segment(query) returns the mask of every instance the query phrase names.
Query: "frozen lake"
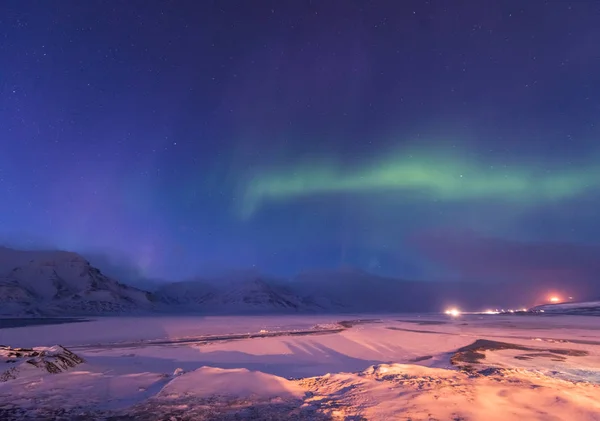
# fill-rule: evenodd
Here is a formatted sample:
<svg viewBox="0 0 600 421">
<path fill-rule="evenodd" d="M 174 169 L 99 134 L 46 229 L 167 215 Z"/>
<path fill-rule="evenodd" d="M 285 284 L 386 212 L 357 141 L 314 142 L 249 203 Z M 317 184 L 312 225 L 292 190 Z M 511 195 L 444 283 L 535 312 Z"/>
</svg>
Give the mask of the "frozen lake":
<svg viewBox="0 0 600 421">
<path fill-rule="evenodd" d="M 76 318 L 0 318 L 0 329 L 14 328 L 19 327 L 24 327 L 40 325 L 51 325 L 69 323 L 77 323 L 89 321 L 88 319 Z"/>
</svg>

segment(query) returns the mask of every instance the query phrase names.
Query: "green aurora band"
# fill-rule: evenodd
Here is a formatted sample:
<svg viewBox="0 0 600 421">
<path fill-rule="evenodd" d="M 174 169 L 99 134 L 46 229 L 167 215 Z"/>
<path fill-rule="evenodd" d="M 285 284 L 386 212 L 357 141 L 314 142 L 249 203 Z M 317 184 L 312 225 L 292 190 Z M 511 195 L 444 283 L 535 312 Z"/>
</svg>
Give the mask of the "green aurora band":
<svg viewBox="0 0 600 421">
<path fill-rule="evenodd" d="M 595 165 L 549 170 L 527 165 L 511 166 L 493 166 L 470 162 L 455 155 L 414 154 L 391 155 L 393 156 L 358 168 L 345 169 L 333 162 L 325 162 L 301 165 L 291 169 L 262 172 L 251 178 L 245 187 L 242 210 L 242 217 L 249 218 L 269 201 L 281 201 L 318 194 L 384 192 L 414 192 L 430 200 L 453 201 L 493 199 L 529 204 L 534 204 L 574 197 L 592 189 L 600 187 L 600 169 Z"/>
</svg>

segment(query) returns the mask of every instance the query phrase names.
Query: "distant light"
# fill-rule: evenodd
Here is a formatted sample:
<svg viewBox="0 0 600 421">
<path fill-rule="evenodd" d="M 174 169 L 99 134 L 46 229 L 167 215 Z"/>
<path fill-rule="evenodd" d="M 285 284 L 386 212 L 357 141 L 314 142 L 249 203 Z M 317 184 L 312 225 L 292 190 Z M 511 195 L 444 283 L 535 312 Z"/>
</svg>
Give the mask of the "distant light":
<svg viewBox="0 0 600 421">
<path fill-rule="evenodd" d="M 496 310 L 487 310 L 483 313 L 486 314 L 498 314 L 500 313 Z"/>
<path fill-rule="evenodd" d="M 550 297 L 549 301 L 553 303 L 557 303 L 561 301 L 559 297 L 557 296 L 554 296 Z"/>
<path fill-rule="evenodd" d="M 452 308 L 445 311 L 445 314 L 452 316 L 452 317 L 456 317 L 460 315 L 461 314 L 459 310 L 455 308 Z"/>
<path fill-rule="evenodd" d="M 544 310 L 540 310 L 541 313 L 544 313 Z"/>
<path fill-rule="evenodd" d="M 522 308 L 521 310 L 522 312 L 526 312 L 529 311 L 525 308 Z"/>
</svg>

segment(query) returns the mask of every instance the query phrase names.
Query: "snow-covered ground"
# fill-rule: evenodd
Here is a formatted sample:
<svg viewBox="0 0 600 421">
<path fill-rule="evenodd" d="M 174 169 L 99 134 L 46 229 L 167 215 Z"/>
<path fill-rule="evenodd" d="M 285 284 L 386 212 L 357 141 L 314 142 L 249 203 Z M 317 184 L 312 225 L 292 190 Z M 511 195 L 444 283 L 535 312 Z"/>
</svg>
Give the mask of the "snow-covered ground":
<svg viewBox="0 0 600 421">
<path fill-rule="evenodd" d="M 0 344 L 14 347 L 63 345 L 85 361 L 57 374 L 31 369 L 24 375 L 0 383 L 0 420 L 22 419 L 199 420 L 231 419 L 382 420 L 600 420 L 600 324 L 597 317 L 573 316 L 496 316 L 474 315 L 457 317 L 414 315 L 173 317 L 103 318 L 87 322 L 0 329 Z"/>
<path fill-rule="evenodd" d="M 600 315 L 600 301 L 589 301 L 585 302 L 571 302 L 556 304 L 547 304 L 538 306 L 531 309 L 534 311 L 559 314 L 596 315 L 596 316 Z"/>
</svg>

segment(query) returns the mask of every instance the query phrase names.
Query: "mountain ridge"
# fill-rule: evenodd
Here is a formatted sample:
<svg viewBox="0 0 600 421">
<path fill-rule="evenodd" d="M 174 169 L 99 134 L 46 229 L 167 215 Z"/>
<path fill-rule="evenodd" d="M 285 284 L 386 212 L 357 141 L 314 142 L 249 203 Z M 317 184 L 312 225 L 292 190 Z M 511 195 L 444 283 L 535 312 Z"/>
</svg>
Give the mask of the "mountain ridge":
<svg viewBox="0 0 600 421">
<path fill-rule="evenodd" d="M 198 278 L 161 284 L 153 291 L 130 286 L 104 274 L 81 255 L 66 251 L 24 251 L 0 247 L 0 315 L 19 316 L 78 316 L 132 314 L 221 314 L 322 313 L 370 313 L 439 312 L 451 306 L 480 312 L 488 308 L 522 308 L 538 302 L 542 289 L 549 285 L 529 285 L 515 282 L 501 284 L 413 281 L 375 275 L 357 268 L 306 270 L 289 279 L 265 276 L 256 270 L 235 271 L 208 278 Z"/>
<path fill-rule="evenodd" d="M 113 314 L 146 311 L 152 311 L 154 298 L 151 293 L 121 283 L 102 274 L 100 270 L 90 265 L 88 261 L 76 253 L 64 251 L 29 251 L 17 250 L 0 247 L 0 313 L 11 315 L 61 315 L 67 313 L 73 315 Z"/>
</svg>

